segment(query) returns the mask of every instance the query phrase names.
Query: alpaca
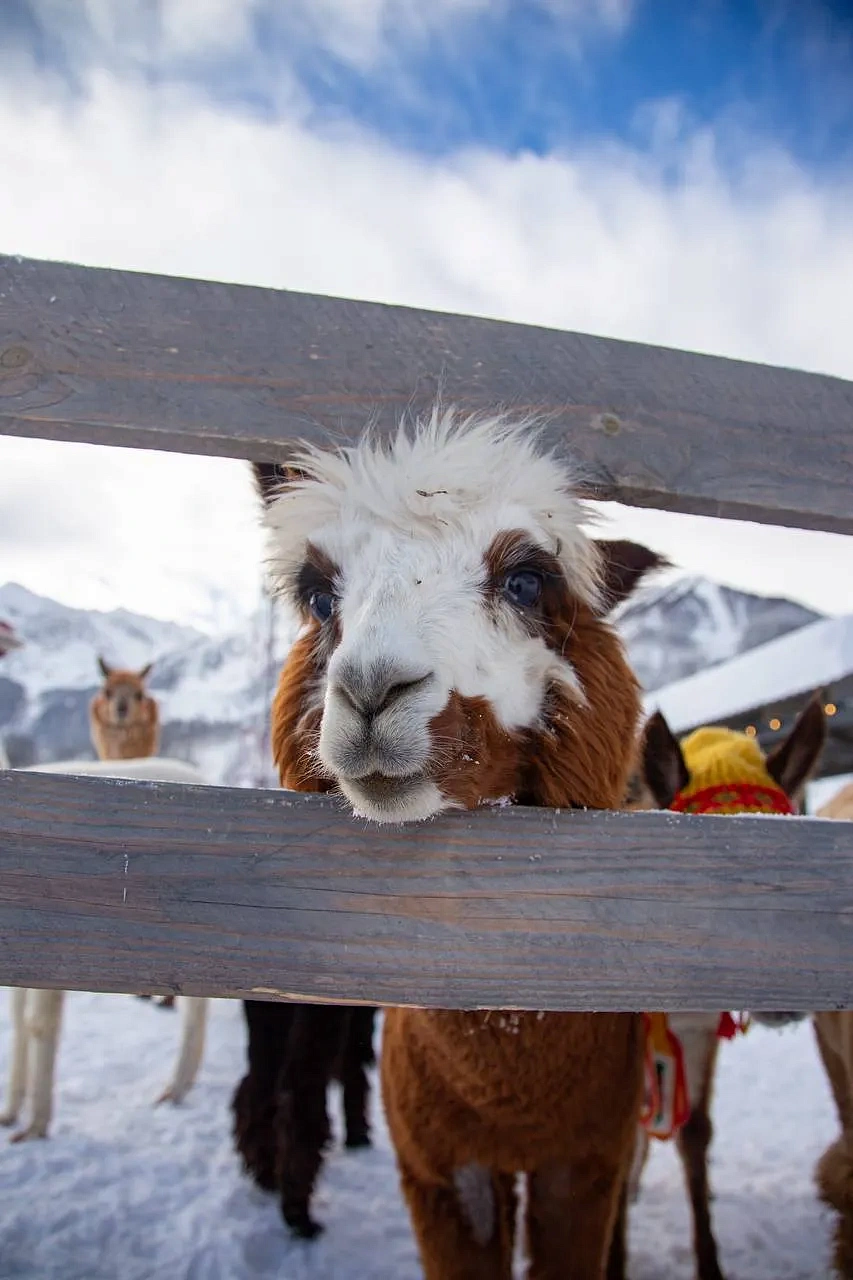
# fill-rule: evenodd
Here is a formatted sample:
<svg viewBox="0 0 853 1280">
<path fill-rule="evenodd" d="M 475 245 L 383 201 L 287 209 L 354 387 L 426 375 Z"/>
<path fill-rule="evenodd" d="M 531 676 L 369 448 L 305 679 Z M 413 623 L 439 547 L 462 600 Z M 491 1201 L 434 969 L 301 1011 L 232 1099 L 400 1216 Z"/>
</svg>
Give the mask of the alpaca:
<svg viewBox="0 0 853 1280">
<path fill-rule="evenodd" d="M 159 744 L 159 711 L 157 701 L 145 692 L 144 682 L 151 670 L 153 664 L 149 663 L 138 672 L 110 667 L 102 657 L 98 657 L 98 664 L 104 678 L 103 685 L 90 704 L 90 731 L 93 744 L 100 761 L 138 759 L 155 755 Z M 174 995 L 157 998 L 157 1006 L 164 1008 L 174 1008 Z M 150 1000 L 150 995 L 138 992 L 137 999 Z"/>
<path fill-rule="evenodd" d="M 282 669 L 273 708 L 273 750 L 283 784 L 299 791 L 339 790 L 356 816 L 381 823 L 409 823 L 506 797 L 525 805 L 604 809 L 619 807 L 631 764 L 640 711 L 638 685 L 606 616 L 662 559 L 636 543 L 592 541 L 581 528 L 587 516 L 570 467 L 543 448 L 531 424 L 500 417 L 466 418 L 438 408 L 385 443 L 367 434 L 358 445 L 334 451 L 305 446 L 292 467 L 263 470 L 271 570 L 279 591 L 296 605 L 304 626 Z M 644 1038 L 641 1014 L 449 1011 L 406 1007 L 386 1010 L 380 1068 L 385 1110 L 427 1280 L 508 1280 L 512 1267 L 516 1174 L 527 1177 L 526 1232 L 531 1276 L 601 1280 L 633 1147 L 641 1098 Z"/>
<path fill-rule="evenodd" d="M 157 702 L 146 693 L 144 683 L 152 667 L 151 662 L 137 672 L 109 667 L 102 657 L 98 657 L 98 663 L 104 678 L 103 685 L 90 704 L 90 728 L 93 744 L 100 760 L 116 760 L 137 759 L 157 754 L 159 739 L 159 719 Z"/>
<path fill-rule="evenodd" d="M 754 739 L 725 729 L 702 728 L 678 743 L 661 712 L 650 718 L 642 738 L 640 769 L 642 784 L 632 797 L 632 808 L 668 808 L 691 813 L 726 812 L 794 812 L 802 788 L 818 762 L 825 740 L 825 718 L 820 700 L 815 698 L 807 705 L 784 740 L 765 758 Z M 686 1013 L 669 1014 L 669 1025 L 681 1043 L 689 1104 L 688 1118 L 675 1137 L 685 1175 L 693 1219 L 693 1242 L 698 1280 L 723 1280 L 710 1216 L 707 1155 L 713 1132 L 710 1116 L 719 1039 L 720 1014 Z M 648 1132 L 640 1127 L 626 1201 L 636 1199 L 649 1145 Z M 609 1280 L 617 1280 L 622 1273 L 614 1266 Z"/>
<path fill-rule="evenodd" d="M 15 988 L 12 997 L 13 1038 L 6 1110 L 0 1115 L 0 1124 L 10 1126 L 17 1123 L 28 1095 L 31 1103 L 30 1123 L 11 1136 L 12 1143 L 46 1137 L 53 1110 L 54 1074 L 65 992 L 58 990 Z M 206 782 L 194 767 L 182 761 L 163 757 L 111 762 L 72 760 L 32 766 L 27 771 L 200 784 Z M 181 1045 L 171 1080 L 157 1101 L 181 1102 L 194 1083 L 204 1049 L 208 1000 L 201 997 L 185 997 Z"/>
<path fill-rule="evenodd" d="M 839 1118 L 842 1133 L 821 1156 L 816 1169 L 816 1180 L 820 1198 L 838 1213 L 835 1231 L 834 1261 L 838 1274 L 846 1280 L 853 1280 L 853 1010 L 817 1012 L 813 1016 L 813 1024 L 819 1052 L 829 1081 Z M 847 784 L 817 811 L 816 817 L 839 820 L 853 820 L 853 784 Z"/>
<path fill-rule="evenodd" d="M 373 1030 L 376 1009 L 369 1007 L 277 1003 L 249 1000 L 243 1002 L 248 1034 L 248 1070 L 232 1098 L 234 1140 L 245 1168 L 261 1188 L 279 1193 L 282 1215 L 294 1236 L 310 1240 L 323 1228 L 310 1214 L 311 1195 L 331 1133 L 327 1109 L 327 1087 L 334 1077 L 342 1084 L 346 1148 L 353 1149 L 370 1145 L 367 1103 L 370 1090 L 366 1068 L 374 1063 Z"/>
</svg>

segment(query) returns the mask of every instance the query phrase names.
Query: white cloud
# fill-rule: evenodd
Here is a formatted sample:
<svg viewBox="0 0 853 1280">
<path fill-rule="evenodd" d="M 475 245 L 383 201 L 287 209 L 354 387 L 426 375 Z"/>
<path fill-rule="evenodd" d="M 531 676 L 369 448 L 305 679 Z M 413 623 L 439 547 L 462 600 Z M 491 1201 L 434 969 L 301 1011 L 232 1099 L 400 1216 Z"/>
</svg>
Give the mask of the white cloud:
<svg viewBox="0 0 853 1280">
<path fill-rule="evenodd" d="M 713 132 L 677 128 L 648 155 L 611 144 L 541 157 L 472 151 L 437 161 L 402 153 L 355 129 L 311 130 L 296 117 L 262 122 L 182 88 L 92 72 L 88 94 L 74 104 L 45 97 L 34 80 L 0 90 L 0 249 L 25 255 L 285 287 L 496 316 L 853 376 L 853 184 L 847 179 L 809 177 L 782 154 L 751 147 L 734 178 L 726 176 Z M 184 617 L 190 607 L 192 574 L 240 594 L 256 580 L 257 544 L 245 475 L 231 463 L 119 455 L 89 448 L 69 462 L 71 446 L 31 445 L 0 439 L 0 507 L 14 495 L 19 507 L 72 505 L 57 524 L 55 560 L 43 535 L 37 548 L 5 535 L 0 546 L 0 578 L 17 577 L 65 598 L 105 577 L 114 597 L 129 606 Z M 755 589 L 790 593 L 829 608 L 853 610 L 853 550 L 845 539 L 681 522 L 636 512 L 620 526 L 640 528 L 685 565 Z M 810 547 L 809 569 L 792 573 L 791 557 Z M 202 496 L 192 512 L 183 510 L 191 482 Z M 105 525 L 97 508 L 106 494 L 113 525 Z"/>
</svg>

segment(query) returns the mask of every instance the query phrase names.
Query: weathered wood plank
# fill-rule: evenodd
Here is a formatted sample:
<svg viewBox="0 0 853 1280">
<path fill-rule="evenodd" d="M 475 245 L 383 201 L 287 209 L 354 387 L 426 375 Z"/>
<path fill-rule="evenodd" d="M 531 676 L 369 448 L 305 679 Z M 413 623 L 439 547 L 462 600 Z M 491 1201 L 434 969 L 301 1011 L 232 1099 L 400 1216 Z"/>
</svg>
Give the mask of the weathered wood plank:
<svg viewBox="0 0 853 1280">
<path fill-rule="evenodd" d="M 0 258 L 0 432 L 258 459 L 283 457 L 282 442 L 293 437 L 352 439 L 374 411 L 387 424 L 409 405 L 424 407 L 441 388 L 444 400 L 472 407 L 505 406 L 552 415 L 550 437 L 573 451 L 588 469 L 591 494 L 643 506 L 853 533 L 853 382 L 625 342 L 493 321 L 293 293 L 7 258 Z"/>
<path fill-rule="evenodd" d="M 353 822 L 332 799 L 279 793 L 0 772 L 0 983 L 108 990 L 148 990 L 227 995 L 272 994 L 450 1007 L 733 1009 L 737 1008 L 818 1009 L 853 1005 L 853 871 L 850 824 L 779 818 L 690 818 L 669 814 L 591 814 L 542 810 L 484 810 L 396 831 Z"/>
</svg>

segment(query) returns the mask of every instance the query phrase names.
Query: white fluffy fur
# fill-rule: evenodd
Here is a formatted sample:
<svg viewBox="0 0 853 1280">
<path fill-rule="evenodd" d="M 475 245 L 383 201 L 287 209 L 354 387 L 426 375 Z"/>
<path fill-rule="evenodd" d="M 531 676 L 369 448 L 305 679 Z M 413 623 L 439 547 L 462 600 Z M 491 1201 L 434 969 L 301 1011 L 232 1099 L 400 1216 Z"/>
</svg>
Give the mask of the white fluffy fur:
<svg viewBox="0 0 853 1280">
<path fill-rule="evenodd" d="M 386 822 L 426 818 L 448 805 L 435 786 L 412 788 L 407 799 L 396 798 L 393 806 L 377 806 L 357 782 L 372 771 L 391 776 L 417 775 L 431 751 L 427 723 L 444 708 L 451 693 L 487 698 L 499 723 L 508 729 L 528 728 L 537 718 L 547 686 L 559 681 L 577 698 L 584 697 L 573 668 L 538 637 L 530 635 L 511 608 L 502 609 L 496 621 L 482 600 L 485 554 L 497 535 L 518 529 L 560 560 L 573 591 L 593 606 L 599 600 L 599 554 L 580 526 L 591 517 L 573 491 L 577 480 L 565 464 L 540 448 L 534 422 L 513 422 L 502 416 L 464 418 L 436 407 L 428 419 L 405 425 L 386 443 L 369 434 L 357 445 L 332 452 L 307 447 L 291 461 L 306 477 L 284 489 L 267 511 L 272 574 L 283 583 L 300 567 L 309 540 L 340 567 L 338 618 L 343 638 L 329 665 L 318 757 L 335 776 L 359 815 Z M 340 672 L 350 662 L 365 670 L 380 662 L 395 665 L 397 681 L 430 679 L 384 713 L 375 758 L 348 769 L 352 743 L 363 739 L 363 722 L 346 699 L 334 693 Z"/>
<path fill-rule="evenodd" d="M 0 1115 L 0 1124 L 16 1125 L 29 1094 L 30 1116 L 28 1124 L 11 1137 L 13 1142 L 45 1137 L 52 1117 L 55 1067 L 65 992 L 61 990 L 19 989 L 13 993 L 13 1038 L 6 1110 Z M 148 757 L 116 761 L 65 761 L 33 766 L 30 771 L 204 784 L 205 780 L 191 764 L 165 757 Z M 208 1003 L 205 997 L 185 997 L 182 1002 L 183 1018 L 181 1045 L 171 1080 L 158 1100 L 179 1102 L 192 1087 L 203 1055 Z"/>
</svg>

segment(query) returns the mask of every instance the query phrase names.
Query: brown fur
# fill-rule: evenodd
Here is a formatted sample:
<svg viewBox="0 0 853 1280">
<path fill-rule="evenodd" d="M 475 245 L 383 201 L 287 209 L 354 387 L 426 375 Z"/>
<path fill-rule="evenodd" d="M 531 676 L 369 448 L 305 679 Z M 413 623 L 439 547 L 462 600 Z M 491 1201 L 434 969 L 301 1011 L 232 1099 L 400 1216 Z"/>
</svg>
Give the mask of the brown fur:
<svg viewBox="0 0 853 1280">
<path fill-rule="evenodd" d="M 134 759 L 156 755 L 159 743 L 159 722 L 158 703 L 146 692 L 144 682 L 150 670 L 150 664 L 139 672 L 109 668 L 103 659 L 99 660 L 104 679 L 103 685 L 90 704 L 90 728 L 93 744 L 100 760 Z"/>
<path fill-rule="evenodd" d="M 835 1228 L 834 1261 L 838 1274 L 846 1280 L 853 1280 L 853 1011 L 821 1012 L 814 1014 L 813 1021 L 817 1045 L 830 1085 L 838 1114 L 842 1135 L 821 1155 L 815 1174 L 818 1190 L 822 1200 L 837 1211 L 838 1217 Z M 847 784 L 817 812 L 816 817 L 853 820 L 853 784 Z"/>
<path fill-rule="evenodd" d="M 601 1280 L 619 1203 L 632 1157 L 641 1094 L 643 1037 L 640 1014 L 492 1013 L 399 1008 L 386 1011 L 381 1069 L 384 1103 L 427 1280 L 510 1280 L 514 1228 L 514 1173 L 529 1174 L 527 1229 L 531 1279 Z M 541 626 L 549 644 L 571 658 L 587 701 L 561 690 L 551 693 L 538 728 L 514 735 L 500 729 L 486 700 L 455 695 L 431 726 L 434 745 L 432 775 L 444 793 L 471 809 L 484 799 L 509 795 L 523 803 L 564 807 L 619 808 L 627 783 L 640 707 L 638 689 L 617 637 L 591 609 L 571 598 L 563 578 L 551 583 Z M 301 790 L 327 789 L 312 756 L 322 715 L 316 701 L 325 659 L 316 623 L 292 650 L 280 679 L 273 711 L 274 751 L 283 784 Z M 624 597 L 656 559 L 646 552 L 633 563 L 629 544 L 618 544 L 621 555 L 617 574 L 605 573 L 608 590 Z M 473 1181 L 472 1198 L 481 1206 L 482 1222 L 472 1221 L 454 1178 Z"/>
</svg>

